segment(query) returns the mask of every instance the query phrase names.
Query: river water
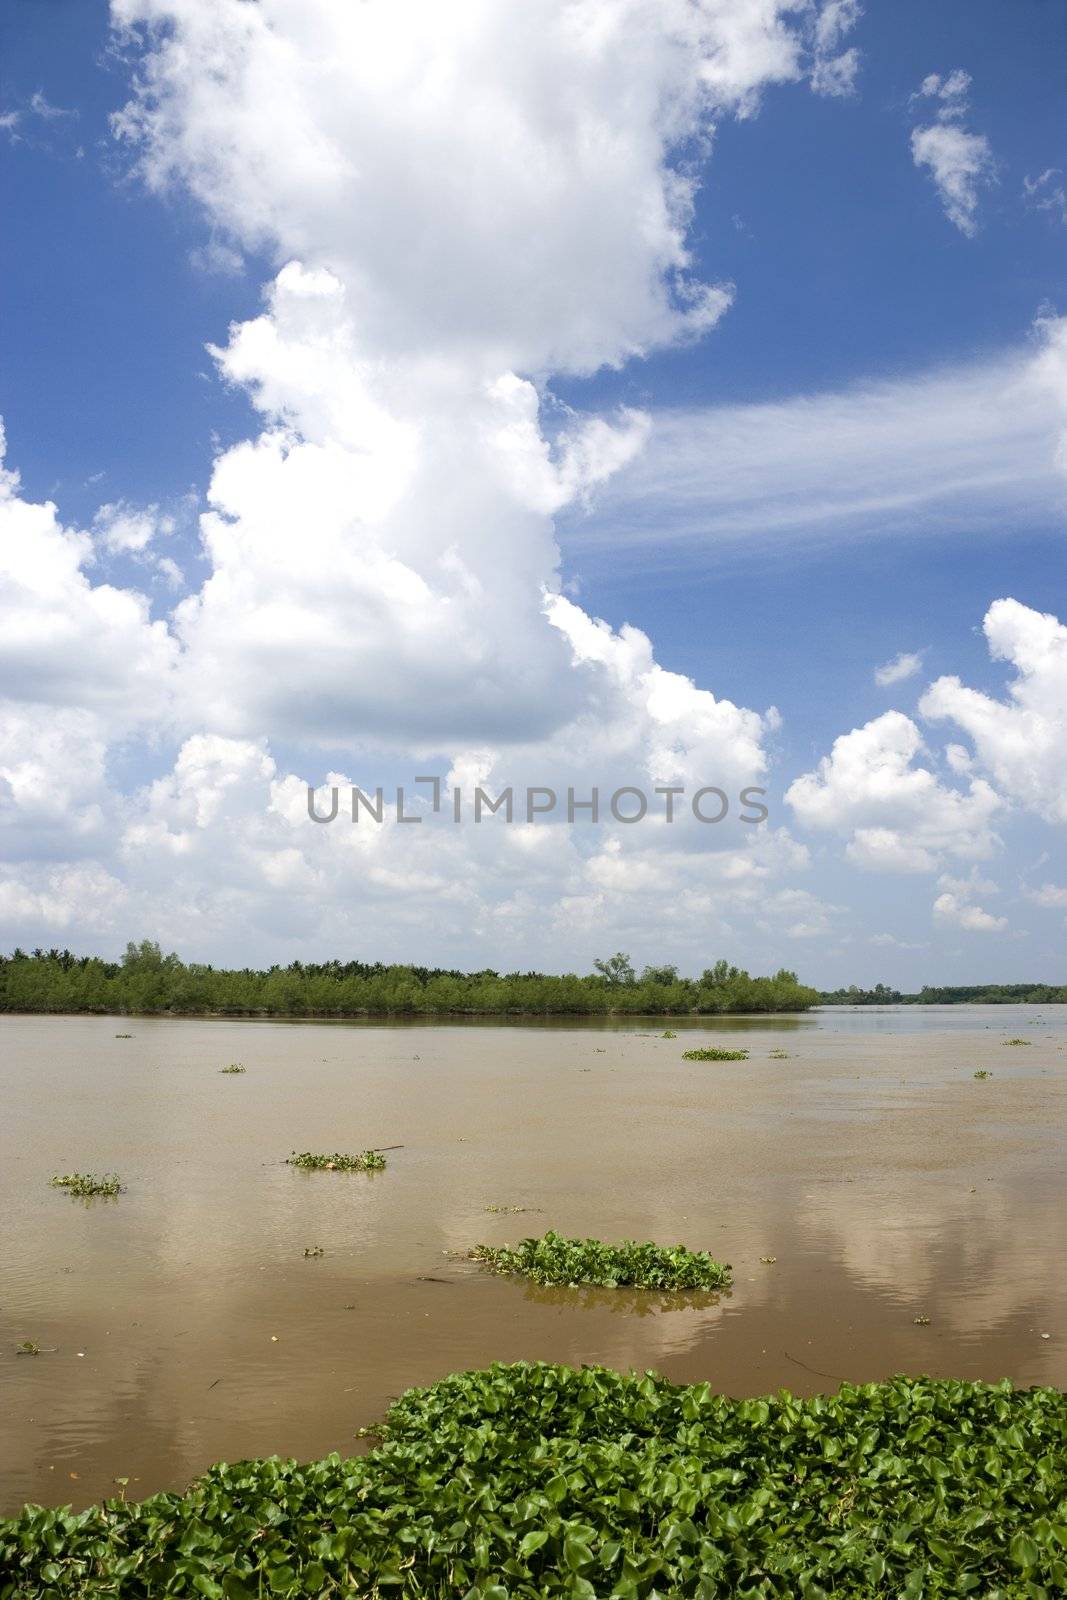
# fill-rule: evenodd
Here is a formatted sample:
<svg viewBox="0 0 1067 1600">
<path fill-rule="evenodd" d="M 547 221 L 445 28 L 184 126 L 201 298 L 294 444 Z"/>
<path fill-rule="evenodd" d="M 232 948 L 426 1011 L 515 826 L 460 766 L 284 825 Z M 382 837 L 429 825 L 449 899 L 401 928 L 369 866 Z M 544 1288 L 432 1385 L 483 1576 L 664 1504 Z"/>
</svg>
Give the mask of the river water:
<svg viewBox="0 0 1067 1600">
<path fill-rule="evenodd" d="M 356 1436 L 404 1389 L 466 1367 L 522 1358 L 657 1369 L 677 1380 L 705 1379 L 736 1396 L 787 1387 L 804 1394 L 901 1372 L 1067 1384 L 1067 1007 L 959 1007 L 820 1012 L 798 1019 L 679 1021 L 604 1025 L 323 1024 L 60 1017 L 0 1017 L 0 1513 L 29 1500 L 85 1505 L 128 1477 L 131 1498 L 182 1485 L 214 1460 L 275 1453 L 306 1458 L 364 1448 Z M 730 1293 L 672 1304 L 620 1291 L 547 1291 L 489 1275 L 456 1253 L 551 1228 L 570 1234 L 688 1243 L 734 1265 Z M 349 1151 L 395 1145 L 383 1174 L 303 1173 L 283 1164 L 292 1149 Z M 119 1172 L 127 1190 L 115 1200 L 76 1201 L 48 1183 L 70 1169 Z M 749 1049 L 744 1063 L 686 1063 L 682 1049 L 706 1040 Z"/>
</svg>

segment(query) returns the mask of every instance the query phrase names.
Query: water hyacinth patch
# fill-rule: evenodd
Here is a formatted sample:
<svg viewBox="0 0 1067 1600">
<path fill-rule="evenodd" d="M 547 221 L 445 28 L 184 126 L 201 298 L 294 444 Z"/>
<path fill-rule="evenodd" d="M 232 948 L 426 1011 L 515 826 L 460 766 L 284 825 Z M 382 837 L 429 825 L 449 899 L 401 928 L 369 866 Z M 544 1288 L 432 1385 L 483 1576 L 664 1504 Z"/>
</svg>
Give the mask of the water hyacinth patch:
<svg viewBox="0 0 1067 1600">
<path fill-rule="evenodd" d="M 115 1196 L 124 1191 L 124 1187 L 116 1174 L 105 1174 L 99 1177 L 91 1173 L 75 1173 L 52 1177 L 50 1186 L 66 1189 L 72 1196 L 86 1198 L 101 1196 Z"/>
<path fill-rule="evenodd" d="M 698 1061 L 734 1061 L 747 1060 L 750 1052 L 746 1049 L 727 1049 L 716 1047 L 705 1047 L 684 1051 L 682 1059 Z"/>
<path fill-rule="evenodd" d="M 310 1152 L 293 1152 L 287 1160 L 287 1164 L 306 1170 L 345 1171 L 372 1171 L 381 1170 L 386 1167 L 385 1157 L 375 1150 L 367 1150 L 358 1154 L 346 1154 L 338 1152 L 331 1154 L 318 1154 Z"/>
<path fill-rule="evenodd" d="M 238 1075 L 246 1073 L 246 1069 L 242 1064 L 236 1063 L 231 1064 L 219 1070 L 221 1075 Z"/>
<path fill-rule="evenodd" d="M 982 1600 L 1045 1600 L 1067 1591 L 1067 1538 L 1062 1511 L 1067 1488 L 1067 1398 L 1057 1390 L 904 1377 L 800 1401 L 788 1394 L 741 1402 L 715 1393 L 708 1384 L 676 1386 L 654 1376 L 520 1364 L 457 1375 L 402 1396 L 387 1416 L 382 1443 L 366 1457 L 300 1464 L 274 1459 L 214 1467 L 182 1495 L 163 1493 L 138 1505 L 116 1498 L 78 1514 L 31 1507 L 0 1526 L 0 1600 L 54 1600 L 175 1595 L 241 1600 L 262 1596 L 453 1596 L 474 1600 L 651 1600 L 655 1595 L 683 1600 L 901 1600 L 941 1600 L 970 1594 Z"/>
<path fill-rule="evenodd" d="M 593 1239 L 571 1239 L 549 1230 L 542 1238 L 525 1238 L 516 1247 L 480 1245 L 471 1250 L 468 1257 L 498 1273 L 522 1275 L 541 1285 L 645 1288 L 659 1290 L 704 1290 L 722 1287 L 730 1281 L 730 1267 L 714 1260 L 709 1254 L 679 1246 L 668 1247 L 626 1241 L 612 1246 Z"/>
</svg>

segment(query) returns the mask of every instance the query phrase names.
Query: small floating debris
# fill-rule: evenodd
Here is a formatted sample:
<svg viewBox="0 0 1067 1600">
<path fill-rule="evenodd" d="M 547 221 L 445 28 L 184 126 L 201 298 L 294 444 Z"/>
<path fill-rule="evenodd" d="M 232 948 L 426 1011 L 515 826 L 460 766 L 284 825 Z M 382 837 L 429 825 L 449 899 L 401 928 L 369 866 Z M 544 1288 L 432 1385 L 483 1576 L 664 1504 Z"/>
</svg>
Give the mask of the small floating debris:
<svg viewBox="0 0 1067 1600">
<path fill-rule="evenodd" d="M 737 1049 L 733 1050 L 716 1047 L 703 1047 L 683 1052 L 683 1059 L 699 1061 L 730 1061 L 747 1060 L 750 1052 L 746 1049 Z"/>
<path fill-rule="evenodd" d="M 337 1152 L 330 1154 L 319 1154 L 311 1152 L 292 1153 L 285 1163 L 304 1170 L 343 1171 L 374 1171 L 384 1169 L 387 1164 L 384 1156 L 375 1150 L 367 1150 L 358 1154 L 348 1154 Z"/>
<path fill-rule="evenodd" d="M 598 1240 L 566 1238 L 550 1230 L 541 1238 L 524 1238 L 516 1247 L 477 1245 L 467 1255 L 497 1273 L 522 1275 L 542 1285 L 650 1288 L 658 1290 L 702 1290 L 720 1288 L 730 1282 L 731 1268 L 702 1251 L 693 1251 L 682 1245 L 668 1247 L 626 1240 L 615 1246 Z"/>
<path fill-rule="evenodd" d="M 100 1196 L 115 1196 L 124 1191 L 124 1187 L 116 1174 L 105 1174 L 99 1177 L 91 1173 L 82 1173 L 74 1172 L 66 1175 L 54 1176 L 50 1179 L 51 1186 L 65 1189 L 73 1196 L 85 1198 Z"/>
</svg>

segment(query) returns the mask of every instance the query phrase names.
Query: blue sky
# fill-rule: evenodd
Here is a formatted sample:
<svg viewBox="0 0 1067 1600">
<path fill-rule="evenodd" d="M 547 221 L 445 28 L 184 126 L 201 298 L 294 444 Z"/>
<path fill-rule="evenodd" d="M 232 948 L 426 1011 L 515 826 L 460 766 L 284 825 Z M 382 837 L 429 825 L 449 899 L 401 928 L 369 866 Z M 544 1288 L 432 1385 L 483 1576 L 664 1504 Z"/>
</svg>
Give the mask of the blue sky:
<svg viewBox="0 0 1067 1600">
<path fill-rule="evenodd" d="M 541 390 L 541 436 L 562 452 L 575 417 L 644 413 L 648 438 L 578 490 L 507 509 L 469 483 L 486 472 L 478 456 L 421 489 L 373 541 L 423 581 L 449 551 L 481 584 L 479 608 L 458 625 L 465 659 L 482 662 L 513 638 L 528 654 L 503 685 L 516 704 L 512 736 L 485 771 L 562 770 L 587 718 L 619 731 L 602 765 L 647 770 L 663 734 L 621 647 L 594 692 L 581 665 L 558 683 L 557 639 L 537 631 L 532 550 L 558 539 L 564 593 L 585 613 L 647 634 L 656 666 L 737 707 L 781 713 L 758 734 L 759 756 L 670 729 L 679 771 L 705 762 L 762 781 L 800 859 L 761 865 L 738 902 L 719 890 L 725 863 L 662 862 L 662 892 L 636 846 L 631 881 L 653 884 L 643 900 L 603 866 L 613 842 L 584 840 L 525 893 L 503 860 L 450 856 L 438 869 L 381 861 L 370 872 L 382 955 L 508 966 L 519 947 L 581 967 L 607 943 L 695 967 L 725 951 L 758 967 L 786 962 L 820 982 L 1055 977 L 1063 966 L 1063 813 L 1052 752 L 1018 772 L 1018 726 L 988 732 L 1039 624 L 1010 621 L 1013 656 L 992 661 L 982 618 L 1002 598 L 1035 615 L 1067 616 L 1062 540 L 1067 478 L 1057 458 L 1067 391 L 1055 320 L 1067 310 L 1067 17 L 1049 2 L 840 5 L 838 51 L 858 51 L 850 93 L 813 93 L 819 13 L 782 5 L 794 58 L 782 69 L 777 38 L 756 39 L 754 72 L 732 63 L 717 104 L 685 110 L 689 132 L 646 171 L 639 139 L 631 174 L 570 172 L 566 143 L 551 146 L 564 201 L 529 192 L 527 215 L 500 190 L 501 228 L 479 243 L 480 212 L 455 240 L 420 183 L 427 153 L 470 190 L 480 159 L 416 113 L 382 109 L 365 74 L 402 48 L 381 16 L 347 82 L 361 124 L 310 100 L 298 110 L 338 159 L 340 221 L 304 204 L 266 107 L 250 107 L 240 54 L 224 37 L 217 66 L 245 120 L 197 95 L 205 6 L 132 0 L 117 10 L 134 23 L 161 16 L 195 65 L 171 76 L 166 116 L 121 139 L 110 121 L 166 52 L 166 35 L 116 38 L 106 5 L 12 0 L 0 25 L 0 160 L 10 216 L 2 263 L 6 332 L 0 408 L 23 502 L 54 501 L 63 527 L 91 531 L 83 581 L 140 594 L 168 637 L 157 706 L 91 723 L 120 693 L 57 692 L 54 633 L 9 662 L 11 711 L 37 729 L 43 705 L 76 722 L 102 786 L 66 845 L 15 809 L 0 922 L 11 940 L 107 949 L 146 933 L 218 959 L 380 951 L 342 904 L 315 904 L 341 869 L 298 857 L 306 842 L 259 841 L 271 894 L 257 894 L 254 856 L 227 886 L 199 809 L 260 839 L 260 810 L 222 820 L 254 746 L 296 783 L 338 774 L 392 782 L 430 760 L 438 771 L 499 736 L 484 693 L 455 692 L 433 724 L 435 660 L 390 654 L 390 598 L 338 601 L 306 692 L 328 703 L 338 676 L 387 685 L 382 719 L 354 689 L 313 738 L 291 712 L 295 693 L 265 694 L 271 655 L 232 656 L 230 643 L 278 628 L 288 580 L 248 508 L 272 492 L 242 481 L 228 510 L 248 542 L 223 556 L 199 540 L 218 462 L 278 424 L 315 447 L 340 437 L 356 372 L 370 402 L 432 449 L 445 430 L 437 395 L 398 399 L 390 384 L 433 359 L 452 364 L 455 395 L 473 394 L 495 360 Z M 699 176 L 683 235 L 690 278 L 734 286 L 732 304 L 699 339 L 635 294 L 597 334 L 598 359 L 570 358 L 555 331 L 574 299 L 610 297 L 613 258 L 567 228 L 566 196 L 603 213 L 617 261 L 632 248 L 625 195 L 648 197 L 676 171 Z M 927 771 L 939 797 L 988 782 L 998 802 L 926 842 L 923 868 L 862 864 L 871 831 L 893 828 L 891 797 L 850 808 L 850 776 L 824 775 L 815 809 L 785 799 L 843 737 L 894 710 L 926 741 L 901 769 L 900 836 L 913 837 L 914 769 Z M 271 280 L 288 259 L 328 273 L 369 308 L 346 357 L 333 334 L 334 420 L 274 356 L 218 362 L 205 350 L 263 314 Z M 511 60 L 505 24 L 470 5 L 471 35 L 501 36 L 482 53 L 427 28 L 424 62 L 449 58 L 462 115 L 492 96 L 494 59 L 529 127 L 541 132 L 544 109 Z M 439 289 L 434 252 L 493 296 L 535 256 L 547 230 L 547 334 L 517 311 L 513 330 L 477 341 L 478 294 Z M 911 142 L 920 126 L 983 140 L 962 227 Z M 1055 749 L 1063 716 L 1063 643 L 1053 634 L 1029 680 L 1026 739 Z M 640 89 L 633 54 L 672 21 L 633 4 L 611 72 Z M 565 54 L 547 62 L 579 105 L 611 124 L 602 79 Z M 154 828 L 186 875 L 172 897 L 134 857 Z M 633 238 L 634 280 L 669 281 L 664 245 Z M 194 766 L 217 797 L 208 805 L 181 775 L 189 739 L 225 740 Z M 390 284 L 389 227 L 398 260 L 427 241 L 427 277 Z M 321 536 L 323 569 L 370 538 L 363 527 Z M 962 686 L 947 715 L 919 709 L 930 684 L 947 676 Z M 274 34 L 307 45 L 291 5 L 265 5 Z M 878 687 L 872 673 L 902 651 L 920 656 L 913 673 Z M 381 187 L 344 188 L 361 161 L 395 169 Z M 675 63 L 656 92 L 685 106 L 693 86 Z M 115 520 L 147 509 L 155 532 L 132 545 Z M 451 907 L 437 948 L 423 902 L 437 892 Z M 222 174 L 196 150 L 202 131 L 236 159 Z M 284 89 L 292 106 L 312 81 L 298 63 Z M 971 80 L 959 93 L 919 88 L 958 72 Z M 545 745 L 546 707 L 575 705 Z M 16 801 L 28 781 L 15 753 L 7 780 Z M 335 27 L 330 0 L 313 0 L 315 25 Z M 306 487 L 310 529 L 326 489 Z M 945 765 L 950 742 L 967 751 L 969 767 Z M 490 426 L 470 402 L 471 439 Z M 163 100 L 151 86 L 137 103 L 151 113 Z M 366 888 L 367 860 L 343 866 Z M 962 838 L 995 835 L 970 856 Z M 231 917 L 247 917 L 247 952 Z"/>
</svg>

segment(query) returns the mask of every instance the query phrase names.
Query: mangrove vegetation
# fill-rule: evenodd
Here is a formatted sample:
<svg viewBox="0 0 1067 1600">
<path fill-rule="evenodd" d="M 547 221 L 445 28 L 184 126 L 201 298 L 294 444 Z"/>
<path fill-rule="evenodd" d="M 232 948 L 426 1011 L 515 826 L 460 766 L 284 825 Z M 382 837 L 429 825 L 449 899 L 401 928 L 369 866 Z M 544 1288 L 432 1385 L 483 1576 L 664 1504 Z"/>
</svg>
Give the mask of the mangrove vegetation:
<svg viewBox="0 0 1067 1600">
<path fill-rule="evenodd" d="M 283 968 L 231 970 L 182 961 L 150 941 L 129 944 L 120 963 L 76 956 L 66 950 L 23 952 L 0 958 L 0 1012 L 319 1017 L 483 1015 L 706 1015 L 805 1011 L 819 1002 L 818 992 L 800 983 L 795 972 L 783 969 L 772 976 L 753 976 L 721 959 L 696 978 L 682 977 L 675 966 L 646 966 L 639 974 L 623 952 L 597 962 L 591 975 L 456 970 L 359 962 L 293 963 Z"/>
</svg>

